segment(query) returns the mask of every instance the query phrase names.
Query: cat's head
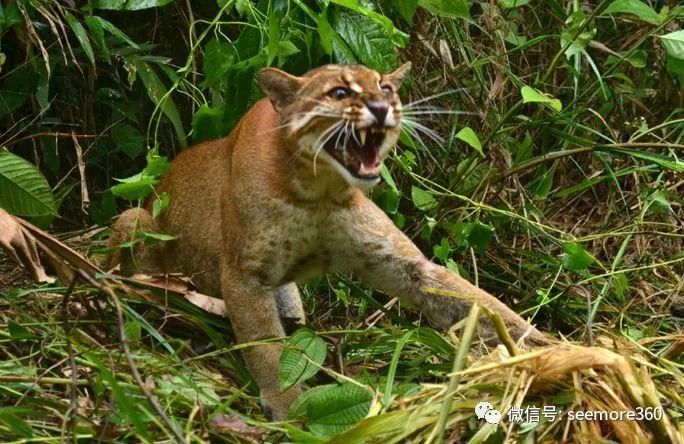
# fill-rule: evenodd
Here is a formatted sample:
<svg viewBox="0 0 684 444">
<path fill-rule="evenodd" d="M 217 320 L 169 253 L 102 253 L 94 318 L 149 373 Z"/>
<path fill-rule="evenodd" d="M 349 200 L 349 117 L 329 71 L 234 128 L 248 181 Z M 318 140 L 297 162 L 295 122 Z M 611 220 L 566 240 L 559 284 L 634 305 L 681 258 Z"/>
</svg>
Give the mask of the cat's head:
<svg viewBox="0 0 684 444">
<path fill-rule="evenodd" d="M 280 115 L 280 129 L 289 139 L 298 141 L 297 155 L 311 161 L 313 170 L 335 170 L 351 185 L 366 188 L 378 183 L 382 161 L 399 139 L 402 108 L 397 92 L 410 68 L 411 63 L 407 63 L 391 73 L 383 74 L 361 65 L 327 65 L 313 70 L 300 77 L 294 76 L 274 68 L 264 68 L 259 75 L 260 85 Z"/>
</svg>

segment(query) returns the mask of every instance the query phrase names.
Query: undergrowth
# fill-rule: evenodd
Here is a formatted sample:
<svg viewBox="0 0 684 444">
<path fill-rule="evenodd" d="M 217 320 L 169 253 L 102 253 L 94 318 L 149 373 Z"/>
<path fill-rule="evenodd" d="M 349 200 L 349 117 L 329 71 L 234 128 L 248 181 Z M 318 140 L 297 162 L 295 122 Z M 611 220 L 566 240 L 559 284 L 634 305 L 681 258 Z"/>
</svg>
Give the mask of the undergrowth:
<svg viewBox="0 0 684 444">
<path fill-rule="evenodd" d="M 293 339 L 308 344 L 305 355 L 295 346 L 289 359 L 307 370 L 282 377 L 305 381 L 312 388 L 297 408 L 300 427 L 266 421 L 243 363 L 236 345 L 227 320 L 161 291 L 151 299 L 101 273 L 96 280 L 35 285 L 4 255 L 0 264 L 0 441 L 4 442 L 118 441 L 255 442 L 435 442 L 574 441 L 675 442 L 682 434 L 684 379 L 682 368 L 684 302 L 683 161 L 684 9 L 675 1 L 606 0 L 596 2 L 507 0 L 489 1 L 387 0 L 378 2 L 281 0 L 197 2 L 97 0 L 84 6 L 65 1 L 3 1 L 0 19 L 0 147 L 0 206 L 49 230 L 97 263 L 108 232 L 100 230 L 122 209 L 151 197 L 162 212 L 168 197 L 152 195 L 152 188 L 175 154 L 193 143 L 226 135 L 260 93 L 253 77 L 262 66 L 278 66 L 297 75 L 327 62 L 359 62 L 383 71 L 412 60 L 412 75 L 401 93 L 405 103 L 425 99 L 412 117 L 436 133 L 403 133 L 400 145 L 383 170 L 384 183 L 372 192 L 373 200 L 431 257 L 496 295 L 544 330 L 562 339 L 551 353 L 488 349 L 471 341 L 467 323 L 447 332 L 433 330 L 409 308 L 360 286 L 348 276 L 325 276 L 303 289 L 310 330 L 299 330 Z M 638 407 L 662 408 L 668 421 L 568 421 L 569 410 L 632 410 Z M 556 420 L 505 421 L 511 408 L 547 406 L 561 412 Z M 487 424 L 475 416 L 474 406 L 485 399 L 505 414 L 503 425 Z M 31 181 L 27 186 L 14 174 L 20 167 Z M 602 348 L 573 348 L 569 342 Z"/>
</svg>

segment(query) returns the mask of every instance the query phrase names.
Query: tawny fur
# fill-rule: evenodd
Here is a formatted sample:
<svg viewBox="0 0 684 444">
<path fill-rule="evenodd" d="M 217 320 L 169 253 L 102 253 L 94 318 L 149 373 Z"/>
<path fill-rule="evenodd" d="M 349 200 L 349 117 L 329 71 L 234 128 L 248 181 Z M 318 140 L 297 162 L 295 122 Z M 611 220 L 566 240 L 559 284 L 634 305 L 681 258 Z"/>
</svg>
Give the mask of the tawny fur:
<svg viewBox="0 0 684 444">
<path fill-rule="evenodd" d="M 300 296 L 294 284 L 328 272 L 352 273 L 373 288 L 402 299 L 423 312 L 436 327 L 447 328 L 463 318 L 473 301 L 490 308 L 501 316 L 516 339 L 524 335 L 533 343 L 545 341 L 545 337 L 504 304 L 447 269 L 428 261 L 420 251 L 364 193 L 339 174 L 330 161 L 319 161 L 314 172 L 312 152 L 302 151 L 300 142 L 308 129 L 277 128 L 290 116 L 298 116 L 307 97 L 317 97 L 337 82 L 354 83 L 354 87 L 376 91 L 382 81 L 393 81 L 397 90 L 404 72 L 386 77 L 361 66 L 332 66 L 319 69 L 300 78 L 271 70 L 262 74 L 262 86 L 270 98 L 260 100 L 250 109 L 227 138 L 203 143 L 180 154 L 157 187 L 157 193 L 168 192 L 171 198 L 168 208 L 153 221 L 147 210 L 133 209 L 122 214 L 113 228 L 111 247 L 129 240 L 134 230 L 159 231 L 177 236 L 177 240 L 149 248 L 119 249 L 111 256 L 111 265 L 121 263 L 123 273 L 130 274 L 137 270 L 149 272 L 181 272 L 191 277 L 203 293 L 223 297 L 238 341 L 249 342 L 285 336 L 280 317 L 305 321 Z M 277 370 L 282 344 L 271 343 L 246 349 L 243 355 L 249 370 L 260 388 L 262 398 L 272 416 L 277 419 L 286 418 L 289 404 L 301 393 L 299 386 L 280 393 Z M 425 288 L 450 290 L 460 298 L 427 294 Z M 394 141 L 398 136 L 398 127 L 386 129 Z M 395 113 L 400 114 L 398 98 L 393 94 Z M 483 319 L 484 330 L 490 328 Z"/>
</svg>

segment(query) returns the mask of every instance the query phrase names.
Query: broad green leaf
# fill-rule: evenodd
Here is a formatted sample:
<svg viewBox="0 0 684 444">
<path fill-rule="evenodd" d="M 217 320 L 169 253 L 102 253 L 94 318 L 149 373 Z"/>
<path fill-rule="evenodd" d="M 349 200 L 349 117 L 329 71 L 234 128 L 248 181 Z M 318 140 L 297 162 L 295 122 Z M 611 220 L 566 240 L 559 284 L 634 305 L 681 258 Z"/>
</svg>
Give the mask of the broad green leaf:
<svg viewBox="0 0 684 444">
<path fill-rule="evenodd" d="M 557 111 L 562 111 L 562 105 L 561 101 L 547 94 L 541 92 L 535 89 L 528 86 L 524 86 L 521 88 L 521 92 L 523 99 L 523 103 L 544 103 L 549 105 L 553 109 Z"/>
<path fill-rule="evenodd" d="M 309 420 L 309 430 L 313 433 L 320 436 L 332 436 L 346 431 L 368 415 L 373 397 L 371 393 L 366 389 L 350 383 L 346 383 L 338 386 L 327 386 L 317 390 L 304 401 L 303 407 Z"/>
<path fill-rule="evenodd" d="M 412 186 L 411 193 L 412 200 L 415 206 L 421 210 L 426 211 L 433 208 L 437 205 L 437 202 L 433 196 L 424 190 L 415 186 Z"/>
<path fill-rule="evenodd" d="M 396 213 L 398 209 L 400 201 L 400 195 L 396 191 L 389 187 L 373 192 L 373 199 L 376 204 L 384 211 L 388 214 L 392 215 Z"/>
<path fill-rule="evenodd" d="M 684 29 L 658 37 L 662 40 L 668 54 L 673 57 L 679 59 L 684 59 Z"/>
<path fill-rule="evenodd" d="M 320 338 L 311 330 L 304 328 L 298 330 L 291 336 L 282 352 L 279 365 L 279 384 L 282 391 L 292 386 L 308 379 L 317 373 L 320 366 L 324 362 L 327 350 L 324 341 Z"/>
<path fill-rule="evenodd" d="M 225 136 L 225 132 L 223 127 L 224 113 L 224 106 L 210 107 L 206 105 L 202 105 L 194 115 L 192 121 L 192 126 L 193 130 L 192 137 L 193 141 L 198 142 L 210 139 L 216 139 Z"/>
<path fill-rule="evenodd" d="M 579 271 L 583 270 L 596 261 L 594 257 L 586 251 L 580 243 L 574 242 L 568 242 L 563 244 L 563 249 L 565 253 L 562 259 L 562 264 L 564 268 L 573 271 Z"/>
<path fill-rule="evenodd" d="M 93 8 L 97 9 L 116 10 L 138 10 L 159 7 L 168 4 L 175 0 L 95 0 L 93 3 Z"/>
<path fill-rule="evenodd" d="M 186 147 L 186 136 L 179 114 L 175 105 L 166 88 L 162 82 L 149 64 L 139 59 L 134 60 L 137 72 L 145 87 L 149 96 L 153 103 L 161 108 L 162 111 L 171 122 L 181 147 Z"/>
<path fill-rule="evenodd" d="M 151 151 L 147 156 L 147 165 L 142 172 L 144 176 L 153 177 L 157 178 L 165 174 L 170 168 L 171 164 L 166 157 L 156 155 Z"/>
<path fill-rule="evenodd" d="M 43 174 L 33 165 L 22 158 L 6 151 L 0 150 L 0 206 L 13 215 L 34 217 L 49 215 L 53 216 L 57 214 L 57 209 L 53 194 Z"/>
<path fill-rule="evenodd" d="M 342 10 L 337 12 L 335 16 L 334 28 L 353 56 L 352 62 L 357 61 L 379 71 L 384 72 L 391 70 L 396 64 L 396 48 L 385 28 L 371 19 L 365 16 Z M 348 63 L 349 53 L 338 46 L 342 46 L 338 43 L 334 45 L 335 55 L 341 62 Z"/>
<path fill-rule="evenodd" d="M 232 43 L 222 41 L 214 37 L 206 46 L 204 51 L 203 68 L 205 75 L 205 81 L 202 83 L 206 86 L 217 86 L 232 64 L 235 56 L 235 49 Z"/>
<path fill-rule="evenodd" d="M 85 29 L 82 25 L 72 14 L 67 11 L 65 15 L 66 20 L 69 25 L 73 31 L 80 44 L 91 64 L 95 67 L 95 60 L 93 51 L 89 40 L 88 35 Z"/>
<path fill-rule="evenodd" d="M 656 25 L 658 25 L 663 21 L 660 15 L 648 5 L 639 0 L 615 0 L 602 12 L 605 14 L 627 14 L 636 16 L 644 21 Z"/>
<path fill-rule="evenodd" d="M 131 201 L 136 201 L 145 197 L 152 193 L 154 185 L 159 181 L 151 177 L 143 177 L 139 180 L 134 182 L 126 182 L 115 185 L 111 188 L 111 192 L 116 196 Z"/>
<path fill-rule="evenodd" d="M 144 137 L 137 128 L 127 123 L 121 123 L 113 128 L 111 132 L 111 136 L 118 149 L 131 159 L 134 159 L 144 152 L 145 148 L 144 143 Z"/>
<path fill-rule="evenodd" d="M 475 222 L 468 237 L 468 241 L 471 247 L 473 247 L 475 251 L 482 253 L 486 251 L 489 247 L 493 238 L 494 227 L 480 222 Z"/>
<path fill-rule="evenodd" d="M 469 11 L 469 4 L 468 0 L 419 0 L 419 4 L 433 14 L 443 17 L 452 18 L 460 18 L 469 20 L 471 17 Z"/>
<path fill-rule="evenodd" d="M 5 30 L 15 24 L 23 21 L 23 18 L 17 6 L 16 2 L 5 2 L 5 4 L 3 7 L 3 3 L 0 3 L 0 32 Z"/>
<path fill-rule="evenodd" d="M 635 50 L 635 51 L 619 53 L 619 57 L 611 55 L 607 58 L 607 63 L 613 64 L 620 60 L 624 60 L 631 64 L 634 68 L 643 68 L 646 66 L 647 58 L 647 52 L 643 50 Z"/>
<path fill-rule="evenodd" d="M 460 140 L 464 141 L 478 152 L 483 158 L 484 156 L 481 143 L 478 137 L 474 131 L 470 127 L 466 126 L 457 133 L 455 137 Z"/>
<path fill-rule="evenodd" d="M 409 42 L 409 36 L 403 32 L 397 29 L 389 18 L 379 13 L 365 7 L 360 4 L 359 0 L 330 0 L 330 3 L 332 3 L 345 7 L 366 17 L 382 27 L 383 27 L 392 42 L 399 47 L 403 47 Z"/>
</svg>

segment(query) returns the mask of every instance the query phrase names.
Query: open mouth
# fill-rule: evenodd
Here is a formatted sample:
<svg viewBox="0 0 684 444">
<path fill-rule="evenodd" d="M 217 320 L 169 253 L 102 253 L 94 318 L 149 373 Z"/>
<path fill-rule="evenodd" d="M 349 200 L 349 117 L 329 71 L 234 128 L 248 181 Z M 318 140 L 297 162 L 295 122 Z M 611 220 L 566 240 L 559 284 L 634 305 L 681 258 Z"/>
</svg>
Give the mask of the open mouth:
<svg viewBox="0 0 684 444">
<path fill-rule="evenodd" d="M 368 127 L 366 128 L 353 130 L 341 137 L 333 137 L 325 143 L 324 148 L 328 154 L 344 167 L 354 176 L 361 179 L 370 180 L 374 180 L 379 177 L 381 168 L 380 149 L 385 138 L 385 132 L 384 128 L 378 127 Z"/>
</svg>

